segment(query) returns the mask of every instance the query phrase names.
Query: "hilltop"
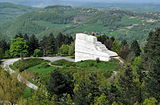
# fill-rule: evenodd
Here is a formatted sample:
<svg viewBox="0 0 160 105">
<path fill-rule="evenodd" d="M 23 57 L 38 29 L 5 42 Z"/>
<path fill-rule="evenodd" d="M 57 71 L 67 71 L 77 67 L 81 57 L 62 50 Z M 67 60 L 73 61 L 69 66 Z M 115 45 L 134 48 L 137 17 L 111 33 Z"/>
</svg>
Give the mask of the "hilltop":
<svg viewBox="0 0 160 105">
<path fill-rule="evenodd" d="M 1 33 L 10 37 L 14 37 L 13 36 L 18 33 L 22 33 L 24 34 L 26 33 L 30 35 L 32 34 L 36 34 L 40 38 L 42 38 L 42 36 L 47 35 L 51 33 L 57 34 L 57 33 L 61 32 L 72 35 L 78 32 L 85 32 L 90 33 L 95 32 L 99 34 L 104 34 L 110 36 L 114 36 L 119 39 L 121 40 L 125 39 L 129 41 L 136 40 L 145 41 L 148 32 L 159 26 L 159 19 L 160 14 L 158 13 L 150 12 L 144 13 L 140 13 L 123 10 L 108 10 L 104 9 L 86 8 L 77 8 L 69 6 L 61 6 L 57 5 L 55 6 L 49 6 L 39 10 L 35 11 L 28 12 L 18 17 L 14 20 L 8 22 L 2 25 L 0 29 Z"/>
<path fill-rule="evenodd" d="M 14 19 L 14 18 L 23 14 L 30 11 L 35 10 L 35 8 L 27 6 L 15 4 L 4 2 L 0 2 L 0 24 L 1 24 L 9 20 Z"/>
</svg>

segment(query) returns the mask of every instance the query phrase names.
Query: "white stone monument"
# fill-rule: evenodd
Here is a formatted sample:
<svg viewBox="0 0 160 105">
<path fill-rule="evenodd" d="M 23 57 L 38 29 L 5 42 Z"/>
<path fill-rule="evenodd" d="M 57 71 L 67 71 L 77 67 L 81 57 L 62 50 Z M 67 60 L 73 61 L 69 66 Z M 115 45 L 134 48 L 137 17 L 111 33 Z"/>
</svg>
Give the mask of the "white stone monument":
<svg viewBox="0 0 160 105">
<path fill-rule="evenodd" d="M 77 33 L 76 35 L 75 46 L 75 62 L 86 60 L 96 60 L 98 58 L 102 61 L 108 61 L 113 57 L 117 57 L 118 55 L 118 54 L 112 51 L 108 50 L 105 46 L 105 45 L 98 41 L 97 42 L 97 37 L 94 36 L 81 33 Z"/>
</svg>

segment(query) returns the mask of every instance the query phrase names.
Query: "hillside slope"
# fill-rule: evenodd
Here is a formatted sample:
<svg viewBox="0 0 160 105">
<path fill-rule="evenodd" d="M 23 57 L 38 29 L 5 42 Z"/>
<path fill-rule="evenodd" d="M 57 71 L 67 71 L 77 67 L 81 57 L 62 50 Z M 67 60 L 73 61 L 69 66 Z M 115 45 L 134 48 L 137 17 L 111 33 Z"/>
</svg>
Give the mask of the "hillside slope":
<svg viewBox="0 0 160 105">
<path fill-rule="evenodd" d="M 20 33 L 35 34 L 40 38 L 45 35 L 47 35 L 51 33 L 58 34 L 56 33 L 62 32 L 68 34 L 74 34 L 78 32 L 85 32 L 90 33 L 94 32 L 102 34 L 105 34 L 109 36 L 114 36 L 121 40 L 125 39 L 129 41 L 136 40 L 144 41 L 147 36 L 149 32 L 160 25 L 159 18 L 160 14 L 151 12 L 152 13 L 139 13 L 120 10 L 105 10 L 90 8 L 73 8 L 69 6 L 50 6 L 43 9 L 36 11 L 29 12 L 16 18 L 14 21 L 4 24 L 0 29 L 1 33 L 10 37 L 13 37 L 15 34 Z"/>
<path fill-rule="evenodd" d="M 20 5 L 4 2 L 0 2 L 0 24 L 2 24 L 6 22 L 7 21 L 14 19 L 14 18 L 23 14 L 27 12 L 35 10 L 35 8 L 22 5 Z"/>
</svg>

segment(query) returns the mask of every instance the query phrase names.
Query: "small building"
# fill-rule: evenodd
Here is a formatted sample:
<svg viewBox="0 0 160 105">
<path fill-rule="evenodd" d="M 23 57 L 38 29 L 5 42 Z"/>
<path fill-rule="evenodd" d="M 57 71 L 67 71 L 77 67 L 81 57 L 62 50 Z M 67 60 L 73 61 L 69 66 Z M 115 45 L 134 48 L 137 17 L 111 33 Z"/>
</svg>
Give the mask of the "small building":
<svg viewBox="0 0 160 105">
<path fill-rule="evenodd" d="M 76 35 L 75 46 L 75 62 L 86 60 L 94 60 L 98 59 L 102 61 L 108 61 L 113 57 L 118 57 L 118 54 L 114 52 L 107 49 L 105 45 L 98 41 L 97 42 L 97 37 L 94 36 L 81 33 L 77 33 Z"/>
</svg>

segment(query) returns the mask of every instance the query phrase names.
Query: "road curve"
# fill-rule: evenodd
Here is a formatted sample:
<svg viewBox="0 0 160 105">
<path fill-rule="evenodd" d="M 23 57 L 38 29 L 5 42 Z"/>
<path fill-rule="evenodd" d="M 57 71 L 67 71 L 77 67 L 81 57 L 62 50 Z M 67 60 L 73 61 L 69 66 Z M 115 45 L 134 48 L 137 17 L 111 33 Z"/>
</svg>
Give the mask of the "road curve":
<svg viewBox="0 0 160 105">
<path fill-rule="evenodd" d="M 11 65 L 15 62 L 21 59 L 19 58 L 13 58 L 15 59 L 11 59 L 3 60 L 2 65 L 3 68 L 11 74 L 16 72 L 12 69 L 11 69 L 9 65 Z M 62 59 L 73 62 L 76 60 L 67 57 L 63 57 L 57 56 L 59 57 L 37 57 L 39 58 L 53 62 L 54 61 L 62 60 Z M 20 82 L 24 82 L 25 81 L 26 86 L 27 86 L 32 89 L 35 90 L 39 89 L 37 88 L 39 87 L 30 82 L 26 80 L 19 74 L 18 74 L 17 78 Z M 31 57 L 27 57 L 29 58 L 24 58 L 26 59 L 33 58 Z"/>
</svg>

